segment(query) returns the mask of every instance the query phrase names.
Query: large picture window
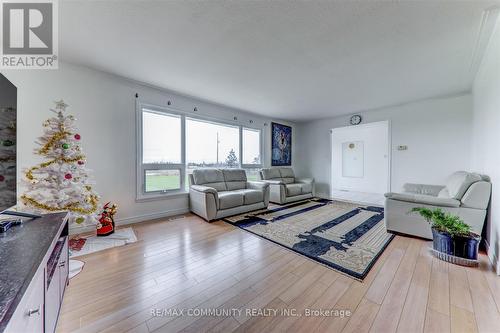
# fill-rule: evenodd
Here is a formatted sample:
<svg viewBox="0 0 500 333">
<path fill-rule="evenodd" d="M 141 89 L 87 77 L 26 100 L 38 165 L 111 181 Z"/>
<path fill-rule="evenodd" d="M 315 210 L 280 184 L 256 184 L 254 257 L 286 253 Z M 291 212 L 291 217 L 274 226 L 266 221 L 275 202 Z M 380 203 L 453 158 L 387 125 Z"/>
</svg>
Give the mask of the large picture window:
<svg viewBox="0 0 500 333">
<path fill-rule="evenodd" d="M 195 168 L 245 168 L 249 180 L 258 180 L 258 170 L 262 165 L 262 129 L 245 127 L 216 120 L 187 116 L 182 112 L 160 107 L 141 105 L 138 109 L 138 126 L 140 142 L 138 144 L 138 199 L 142 199 L 178 193 L 185 193 L 188 189 L 188 176 Z"/>
</svg>

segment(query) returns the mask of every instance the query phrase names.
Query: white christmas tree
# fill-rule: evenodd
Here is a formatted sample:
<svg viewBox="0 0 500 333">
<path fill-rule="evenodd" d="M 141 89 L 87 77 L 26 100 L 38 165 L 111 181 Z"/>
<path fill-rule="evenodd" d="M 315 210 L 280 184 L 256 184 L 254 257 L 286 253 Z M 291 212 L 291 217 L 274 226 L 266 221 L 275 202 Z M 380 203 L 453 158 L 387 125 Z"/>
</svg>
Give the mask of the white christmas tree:
<svg viewBox="0 0 500 333">
<path fill-rule="evenodd" d="M 20 197 L 23 203 L 39 212 L 69 211 L 71 215 L 70 222 L 78 224 L 95 224 L 95 215 L 98 205 L 98 195 L 93 191 L 91 182 L 89 178 L 89 171 L 85 166 L 86 160 L 80 145 L 81 136 L 74 125 L 75 118 L 71 115 L 65 115 L 67 105 L 62 100 L 55 103 L 55 109 L 51 109 L 56 115 L 43 123 L 44 133 L 36 142 L 40 147 L 35 150 L 35 154 L 42 156 L 45 160 L 38 165 L 30 168 L 25 172 L 27 191 Z"/>
<path fill-rule="evenodd" d="M 16 128 L 16 109 L 9 107 L 8 108 L 0 107 L 0 205 L 4 207 L 14 206 L 16 203 Z"/>
</svg>

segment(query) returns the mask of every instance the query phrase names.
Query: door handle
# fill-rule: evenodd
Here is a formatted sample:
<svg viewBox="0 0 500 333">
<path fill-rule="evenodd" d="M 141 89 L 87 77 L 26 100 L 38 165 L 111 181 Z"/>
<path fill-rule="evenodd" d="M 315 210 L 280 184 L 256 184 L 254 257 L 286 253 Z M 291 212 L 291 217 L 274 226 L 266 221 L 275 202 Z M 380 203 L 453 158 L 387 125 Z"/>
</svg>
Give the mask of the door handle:
<svg viewBox="0 0 500 333">
<path fill-rule="evenodd" d="M 30 317 L 36 314 L 40 316 L 40 307 L 36 308 L 38 309 L 29 309 L 27 314 L 29 315 L 27 316 L 31 316 Z"/>
</svg>

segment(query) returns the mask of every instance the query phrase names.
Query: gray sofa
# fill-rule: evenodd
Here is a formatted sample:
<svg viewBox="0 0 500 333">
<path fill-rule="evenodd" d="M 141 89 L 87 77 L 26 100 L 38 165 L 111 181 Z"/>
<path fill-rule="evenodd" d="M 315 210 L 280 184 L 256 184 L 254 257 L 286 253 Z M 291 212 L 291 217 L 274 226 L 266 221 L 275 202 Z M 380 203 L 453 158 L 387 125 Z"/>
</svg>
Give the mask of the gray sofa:
<svg viewBox="0 0 500 333">
<path fill-rule="evenodd" d="M 385 223 L 388 231 L 412 235 L 428 239 L 432 239 L 431 227 L 423 218 L 416 214 L 408 214 L 410 210 L 415 207 L 440 208 L 444 211 L 460 216 L 465 222 L 470 225 L 475 233 L 481 235 L 491 194 L 491 185 L 489 177 L 463 171 L 459 171 L 451 175 L 445 185 L 404 184 L 404 193 L 386 193 L 385 210 Z"/>
<path fill-rule="evenodd" d="M 314 179 L 301 179 L 295 178 L 294 172 L 292 168 L 267 168 L 265 169 L 261 169 L 260 174 L 260 179 L 270 184 L 270 201 L 279 204 L 283 204 L 314 197 Z"/>
<path fill-rule="evenodd" d="M 200 169 L 194 171 L 189 177 L 190 191 L 189 189 L 190 209 L 191 211 L 209 221 L 267 207 L 269 203 L 269 185 L 263 182 L 255 182 L 247 181 L 245 170 L 237 169 Z"/>
</svg>

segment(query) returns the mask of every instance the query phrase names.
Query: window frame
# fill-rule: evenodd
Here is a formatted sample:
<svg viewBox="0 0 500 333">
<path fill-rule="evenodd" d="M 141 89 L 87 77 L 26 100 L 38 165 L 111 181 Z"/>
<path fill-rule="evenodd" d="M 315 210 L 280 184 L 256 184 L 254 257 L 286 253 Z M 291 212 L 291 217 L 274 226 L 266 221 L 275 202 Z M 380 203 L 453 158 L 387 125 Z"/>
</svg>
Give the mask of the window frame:
<svg viewBox="0 0 500 333">
<path fill-rule="evenodd" d="M 252 126 L 235 121 L 233 122 L 218 118 L 195 114 L 170 107 L 159 106 L 159 105 L 136 101 L 136 145 L 137 143 L 136 164 L 136 201 L 144 201 L 164 198 L 174 196 L 183 196 L 188 195 L 189 191 L 185 189 L 188 182 L 186 151 L 186 119 L 192 119 L 220 125 L 228 126 L 237 128 L 239 132 L 239 145 L 238 164 L 237 168 L 245 169 L 255 169 L 262 168 L 264 164 L 264 127 Z M 175 164 L 143 163 L 143 111 L 174 116 L 181 118 L 181 163 Z M 180 170 L 180 188 L 173 190 L 163 190 L 146 192 L 146 170 Z M 260 164 L 243 164 L 243 129 L 259 131 L 259 148 Z"/>
</svg>

